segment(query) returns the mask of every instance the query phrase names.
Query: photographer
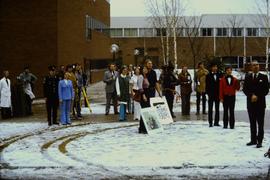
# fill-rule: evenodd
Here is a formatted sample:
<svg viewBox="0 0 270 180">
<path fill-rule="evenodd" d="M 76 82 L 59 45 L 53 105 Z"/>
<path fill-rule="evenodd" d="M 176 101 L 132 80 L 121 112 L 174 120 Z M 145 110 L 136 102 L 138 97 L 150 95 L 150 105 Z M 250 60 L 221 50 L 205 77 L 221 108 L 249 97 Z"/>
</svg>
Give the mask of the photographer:
<svg viewBox="0 0 270 180">
<path fill-rule="evenodd" d="M 27 65 L 24 69 L 24 72 L 19 75 L 18 80 L 22 82 L 23 84 L 24 93 L 26 94 L 26 113 L 27 115 L 31 115 L 33 114 L 32 109 L 32 102 L 35 97 L 35 96 L 32 90 L 33 86 L 37 79 L 37 77 L 31 73 L 28 66 Z"/>
</svg>

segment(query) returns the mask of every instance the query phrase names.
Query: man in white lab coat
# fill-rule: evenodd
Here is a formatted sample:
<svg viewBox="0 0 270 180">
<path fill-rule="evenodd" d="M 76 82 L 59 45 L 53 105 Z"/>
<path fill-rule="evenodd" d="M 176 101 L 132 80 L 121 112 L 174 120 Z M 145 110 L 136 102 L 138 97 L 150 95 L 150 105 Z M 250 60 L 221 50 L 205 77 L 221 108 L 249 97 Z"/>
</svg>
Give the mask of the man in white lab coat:
<svg viewBox="0 0 270 180">
<path fill-rule="evenodd" d="M 3 74 L 4 74 L 4 76 L 0 81 L 0 104 L 2 119 L 7 119 L 11 117 L 11 82 L 9 78 L 8 80 L 9 73 L 6 69 Z"/>
</svg>

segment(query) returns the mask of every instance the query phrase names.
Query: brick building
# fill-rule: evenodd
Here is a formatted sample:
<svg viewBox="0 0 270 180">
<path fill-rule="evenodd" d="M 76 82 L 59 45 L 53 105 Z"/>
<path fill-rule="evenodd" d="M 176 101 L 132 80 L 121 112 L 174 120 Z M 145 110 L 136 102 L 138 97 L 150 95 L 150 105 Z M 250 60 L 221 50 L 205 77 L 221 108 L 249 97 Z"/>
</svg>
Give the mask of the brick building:
<svg viewBox="0 0 270 180">
<path fill-rule="evenodd" d="M 177 34 L 177 45 L 178 65 L 186 64 L 190 67 L 193 67 L 194 61 L 189 39 L 190 38 L 197 43 L 197 55 L 195 64 L 202 60 L 215 56 L 220 58 L 226 64 L 231 64 L 236 68 L 243 68 L 243 64 L 247 63 L 251 60 L 256 58 L 264 65 L 266 57 L 266 37 L 270 35 L 270 33 L 265 24 L 265 16 L 261 15 L 251 14 L 226 15 L 220 14 L 211 14 L 194 17 L 183 17 L 176 30 Z M 112 42 L 119 45 L 122 58 L 124 63 L 141 63 L 146 56 L 150 57 L 157 66 L 163 64 L 163 60 L 160 36 L 161 32 L 166 36 L 166 27 L 153 27 L 152 19 L 148 17 L 111 17 L 111 34 Z M 189 20 L 193 18 L 201 25 L 192 24 L 194 21 Z M 183 19 L 191 23 L 187 25 L 184 23 Z M 173 59 L 173 52 L 170 52 L 170 59 Z M 191 35 L 196 32 L 198 35 Z"/>
<path fill-rule="evenodd" d="M 39 77 L 38 81 L 34 88 L 38 96 L 42 96 L 42 86 L 43 76 L 47 74 L 48 70 L 48 65 L 53 64 L 58 66 L 64 64 L 77 63 L 89 65 L 89 60 L 96 60 L 111 59 L 111 54 L 109 50 L 110 46 L 110 39 L 108 35 L 100 31 L 100 29 L 108 29 L 110 26 L 110 2 L 107 0 L 0 0 L 0 69 L 1 73 L 5 69 L 9 69 L 13 82 L 15 82 L 15 78 L 19 73 L 23 71 L 24 66 L 30 66 L 31 71 Z"/>
</svg>

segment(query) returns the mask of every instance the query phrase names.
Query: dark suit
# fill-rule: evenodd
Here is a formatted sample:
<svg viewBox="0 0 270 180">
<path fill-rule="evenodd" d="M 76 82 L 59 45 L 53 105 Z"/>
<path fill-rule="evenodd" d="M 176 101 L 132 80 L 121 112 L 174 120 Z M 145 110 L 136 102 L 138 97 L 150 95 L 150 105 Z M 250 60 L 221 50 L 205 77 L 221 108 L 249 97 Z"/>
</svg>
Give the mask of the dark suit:
<svg viewBox="0 0 270 180">
<path fill-rule="evenodd" d="M 206 93 L 208 96 L 208 117 L 209 125 L 212 126 L 213 122 L 213 105 L 215 102 L 215 116 L 214 125 L 218 125 L 219 123 L 219 102 L 220 104 L 219 95 L 219 85 L 221 77 L 222 79 L 222 74 L 220 73 L 213 74 L 211 71 L 206 77 Z M 216 79 L 215 77 L 216 75 Z"/>
<path fill-rule="evenodd" d="M 57 111 L 59 103 L 58 94 L 58 88 L 59 78 L 56 76 L 47 76 L 44 78 L 43 87 L 44 93 L 44 97 L 46 97 L 46 105 L 47 111 L 48 125 L 57 124 Z M 53 119 L 53 122 L 50 120 Z"/>
<path fill-rule="evenodd" d="M 264 119 L 266 104 L 265 97 L 268 93 L 269 91 L 269 87 L 268 80 L 267 76 L 260 73 L 259 72 L 256 78 L 253 77 L 253 73 L 249 74 L 246 74 L 245 80 L 244 83 L 243 91 L 247 97 L 247 107 L 250 121 L 251 141 L 251 142 L 256 143 L 262 143 L 263 138 L 264 134 Z M 251 99 L 252 95 L 256 95 L 258 98 L 257 102 L 251 102 Z M 258 125 L 258 135 L 257 132 L 257 123 Z"/>
</svg>

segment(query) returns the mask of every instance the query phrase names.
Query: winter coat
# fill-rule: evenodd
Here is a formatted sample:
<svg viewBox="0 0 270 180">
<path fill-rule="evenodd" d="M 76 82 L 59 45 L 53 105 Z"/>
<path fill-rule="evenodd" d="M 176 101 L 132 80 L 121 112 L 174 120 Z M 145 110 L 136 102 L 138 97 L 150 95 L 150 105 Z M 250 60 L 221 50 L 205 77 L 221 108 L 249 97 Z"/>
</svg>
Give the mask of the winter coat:
<svg viewBox="0 0 270 180">
<path fill-rule="evenodd" d="M 189 95 L 192 91 L 192 81 L 191 76 L 188 72 L 186 73 L 181 72 L 178 77 L 180 84 L 181 91 L 181 95 Z"/>
<path fill-rule="evenodd" d="M 196 90 L 196 91 L 200 93 L 204 93 L 206 90 L 206 75 L 209 73 L 208 70 L 204 69 L 198 69 L 195 76 Z"/>
<path fill-rule="evenodd" d="M 127 104 L 127 101 L 128 103 L 130 97 L 129 92 L 129 77 L 127 76 L 125 76 L 121 74 L 116 80 L 116 91 L 119 98 L 119 103 L 122 104 Z"/>
<path fill-rule="evenodd" d="M 11 83 L 9 79 L 8 78 L 6 83 L 6 78 L 2 78 L 0 81 L 0 107 L 9 108 L 11 107 Z"/>
</svg>

